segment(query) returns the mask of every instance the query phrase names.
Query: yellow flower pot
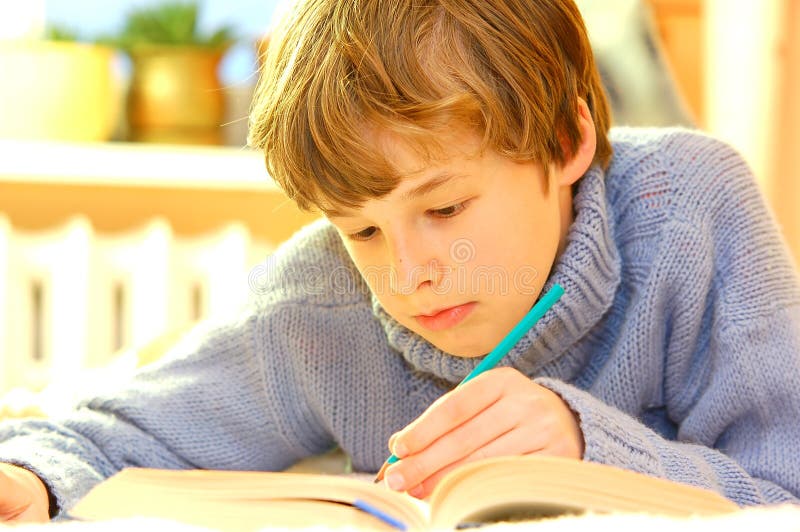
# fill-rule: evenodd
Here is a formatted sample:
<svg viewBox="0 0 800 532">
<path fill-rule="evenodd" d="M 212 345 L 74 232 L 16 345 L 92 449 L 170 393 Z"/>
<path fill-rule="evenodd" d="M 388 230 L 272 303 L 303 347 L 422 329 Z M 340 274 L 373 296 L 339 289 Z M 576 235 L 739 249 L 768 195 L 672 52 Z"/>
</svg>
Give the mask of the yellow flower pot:
<svg viewBox="0 0 800 532">
<path fill-rule="evenodd" d="M 67 42 L 36 41 L 32 42 L 0 42 L 0 70 L 2 77 L 0 84 L 0 138 L 65 140 L 70 141 L 103 141 L 111 138 L 116 129 L 121 106 L 120 95 L 120 83 L 113 66 L 114 49 L 104 46 Z"/>
<path fill-rule="evenodd" d="M 195 47 L 153 46 L 135 48 L 131 53 L 133 72 L 127 102 L 129 133 L 131 140 L 164 142 L 217 144 L 222 142 L 221 127 L 225 111 L 225 100 L 218 74 L 219 65 L 223 55 L 222 51 Z"/>
</svg>

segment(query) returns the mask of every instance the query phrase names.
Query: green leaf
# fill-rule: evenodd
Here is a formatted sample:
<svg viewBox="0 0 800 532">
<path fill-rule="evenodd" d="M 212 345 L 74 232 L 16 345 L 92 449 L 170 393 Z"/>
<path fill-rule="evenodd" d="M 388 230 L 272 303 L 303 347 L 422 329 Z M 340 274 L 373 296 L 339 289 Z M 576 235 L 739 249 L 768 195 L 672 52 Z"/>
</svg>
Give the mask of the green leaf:
<svg viewBox="0 0 800 532">
<path fill-rule="evenodd" d="M 127 15 L 123 29 L 116 38 L 103 38 L 104 42 L 111 44 L 128 51 L 138 46 L 148 45 L 200 46 L 218 49 L 225 49 L 235 41 L 233 29 L 229 26 L 222 26 L 207 36 L 199 34 L 198 29 L 199 7 L 196 1 L 169 1 L 155 5 L 131 10 Z"/>
<path fill-rule="evenodd" d="M 80 40 L 78 32 L 74 29 L 66 26 L 52 25 L 48 25 L 45 29 L 45 33 L 44 37 L 46 40 L 57 41 L 67 41 L 74 42 Z"/>
</svg>

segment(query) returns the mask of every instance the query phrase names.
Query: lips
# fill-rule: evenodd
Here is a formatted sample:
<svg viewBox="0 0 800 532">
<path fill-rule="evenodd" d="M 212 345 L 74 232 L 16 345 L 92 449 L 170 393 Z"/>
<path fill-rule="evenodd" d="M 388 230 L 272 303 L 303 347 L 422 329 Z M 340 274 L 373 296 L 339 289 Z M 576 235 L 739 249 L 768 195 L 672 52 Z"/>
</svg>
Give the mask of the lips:
<svg viewBox="0 0 800 532">
<path fill-rule="evenodd" d="M 432 331 L 440 331 L 454 327 L 463 321 L 474 309 L 476 302 L 470 302 L 463 304 L 438 310 L 431 314 L 422 314 L 415 316 L 416 321 L 423 327 Z"/>
</svg>

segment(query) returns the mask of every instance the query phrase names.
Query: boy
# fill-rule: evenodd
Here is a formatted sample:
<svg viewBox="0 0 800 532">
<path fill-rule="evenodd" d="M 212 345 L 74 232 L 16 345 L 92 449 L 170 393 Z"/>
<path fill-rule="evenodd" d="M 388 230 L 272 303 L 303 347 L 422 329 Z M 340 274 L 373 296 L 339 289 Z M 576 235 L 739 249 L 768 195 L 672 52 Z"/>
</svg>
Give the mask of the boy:
<svg viewBox="0 0 800 532">
<path fill-rule="evenodd" d="M 745 165 L 731 149 L 708 138 L 680 130 L 617 131 L 609 141 L 607 108 L 578 9 L 568 0 L 493 0 L 363 1 L 307 0 L 292 13 L 283 35 L 275 37 L 252 113 L 251 144 L 264 151 L 269 172 L 300 206 L 320 208 L 327 218 L 295 235 L 260 270 L 257 299 L 236 320 L 197 329 L 115 395 L 88 399 L 68 419 L 7 424 L 0 430 L 0 460 L 4 461 L 0 501 L 6 518 L 44 519 L 70 508 L 91 486 L 125 466 L 275 470 L 339 445 L 359 471 L 377 471 L 391 450 L 402 459 L 386 471 L 388 487 L 425 498 L 443 473 L 464 462 L 495 455 L 542 453 L 600 462 L 715 490 L 741 505 L 796 501 L 800 490 L 800 461 L 793 449 L 800 438 L 800 285 L 783 244 Z M 457 384 L 555 281 L 566 293 L 495 369 L 454 390 Z"/>
</svg>

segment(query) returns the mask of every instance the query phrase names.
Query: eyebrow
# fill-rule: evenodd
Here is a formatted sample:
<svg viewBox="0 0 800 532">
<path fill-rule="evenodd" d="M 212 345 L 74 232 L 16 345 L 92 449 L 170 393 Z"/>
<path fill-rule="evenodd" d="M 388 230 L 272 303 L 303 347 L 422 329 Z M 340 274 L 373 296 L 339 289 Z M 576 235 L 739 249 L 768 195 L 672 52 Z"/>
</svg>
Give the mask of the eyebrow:
<svg viewBox="0 0 800 532">
<path fill-rule="evenodd" d="M 323 213 L 325 217 L 330 218 L 343 218 L 354 217 L 355 214 L 345 212 L 338 210 L 334 208 L 329 209 L 325 208 L 320 208 L 321 212 Z"/>
<path fill-rule="evenodd" d="M 454 180 L 465 178 L 465 174 L 453 174 L 449 172 L 443 172 L 434 176 L 423 183 L 403 193 L 399 198 L 405 201 L 423 196 L 448 183 Z M 323 208 L 322 211 L 328 217 L 337 217 L 344 218 L 357 216 L 356 214 L 342 211 L 335 208 Z"/>
<path fill-rule="evenodd" d="M 433 177 L 424 183 L 417 186 L 401 195 L 401 199 L 406 200 L 413 199 L 427 194 L 449 182 L 456 179 L 460 179 L 466 176 L 462 174 L 454 174 L 447 172 L 443 172 Z"/>
</svg>

